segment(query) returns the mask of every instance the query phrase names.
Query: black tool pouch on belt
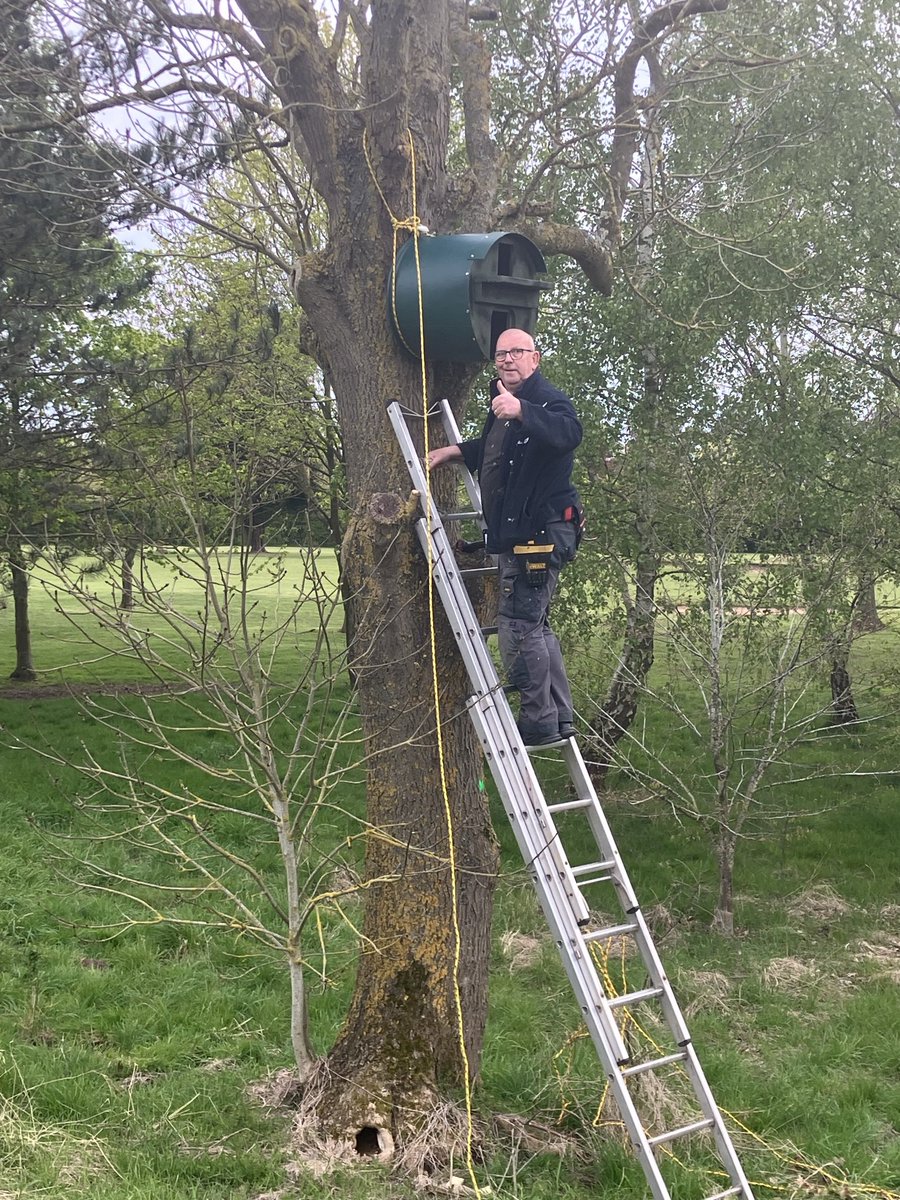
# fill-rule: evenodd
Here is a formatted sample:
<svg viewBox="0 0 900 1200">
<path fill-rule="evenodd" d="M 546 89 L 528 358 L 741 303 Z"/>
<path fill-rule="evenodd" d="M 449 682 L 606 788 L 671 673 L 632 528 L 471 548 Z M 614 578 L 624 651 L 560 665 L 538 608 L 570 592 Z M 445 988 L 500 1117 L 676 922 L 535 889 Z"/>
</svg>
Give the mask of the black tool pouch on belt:
<svg viewBox="0 0 900 1200">
<path fill-rule="evenodd" d="M 514 545 L 513 553 L 517 558 L 528 584 L 537 589 L 542 587 L 547 583 L 550 559 L 554 549 L 553 543 L 547 543 L 531 540 L 526 543 Z"/>
</svg>

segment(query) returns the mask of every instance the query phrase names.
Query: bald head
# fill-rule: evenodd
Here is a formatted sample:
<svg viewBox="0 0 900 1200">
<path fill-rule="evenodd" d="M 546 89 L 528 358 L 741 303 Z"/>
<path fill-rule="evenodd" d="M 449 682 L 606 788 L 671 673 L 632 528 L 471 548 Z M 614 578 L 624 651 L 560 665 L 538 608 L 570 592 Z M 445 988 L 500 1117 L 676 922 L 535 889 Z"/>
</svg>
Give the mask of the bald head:
<svg viewBox="0 0 900 1200">
<path fill-rule="evenodd" d="M 498 375 L 505 388 L 514 394 L 523 382 L 538 369 L 541 354 L 536 350 L 533 337 L 522 329 L 512 328 L 501 333 L 497 340 L 494 358 Z"/>
</svg>

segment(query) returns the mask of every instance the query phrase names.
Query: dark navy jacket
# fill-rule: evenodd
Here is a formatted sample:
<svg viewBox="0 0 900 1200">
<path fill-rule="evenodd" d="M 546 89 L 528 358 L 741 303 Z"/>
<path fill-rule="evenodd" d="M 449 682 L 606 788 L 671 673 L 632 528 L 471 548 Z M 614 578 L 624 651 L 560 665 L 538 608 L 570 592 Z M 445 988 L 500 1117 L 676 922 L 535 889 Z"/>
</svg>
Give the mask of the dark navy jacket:
<svg viewBox="0 0 900 1200">
<path fill-rule="evenodd" d="M 511 421 L 503 444 L 504 482 L 502 501 L 493 512 L 484 514 L 488 532 L 486 549 L 492 553 L 508 552 L 515 543 L 526 541 L 544 529 L 548 522 L 561 519 L 568 506 L 581 506 L 578 494 L 571 482 L 574 453 L 582 438 L 582 427 L 571 400 L 536 371 L 524 381 L 516 394 L 522 405 L 522 419 Z M 471 472 L 479 472 L 482 465 L 486 438 L 495 418 L 490 410 L 480 438 L 459 444 L 466 466 Z M 491 386 L 491 399 L 499 390 L 495 380 Z"/>
</svg>

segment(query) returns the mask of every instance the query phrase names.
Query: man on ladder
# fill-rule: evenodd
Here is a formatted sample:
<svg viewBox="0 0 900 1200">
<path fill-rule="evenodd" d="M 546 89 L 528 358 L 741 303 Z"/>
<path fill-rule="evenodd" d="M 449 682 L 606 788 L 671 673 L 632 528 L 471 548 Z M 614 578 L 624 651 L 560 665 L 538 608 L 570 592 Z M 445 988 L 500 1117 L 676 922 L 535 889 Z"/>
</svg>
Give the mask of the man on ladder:
<svg viewBox="0 0 900 1200">
<path fill-rule="evenodd" d="M 549 625 L 549 610 L 561 568 L 574 558 L 584 525 L 580 499 L 571 481 L 574 450 L 582 440 L 582 427 L 571 400 L 539 372 L 540 355 L 530 334 L 516 328 L 505 330 L 497 340 L 494 359 L 499 377 L 491 383 L 491 406 L 480 438 L 429 451 L 428 465 L 431 470 L 460 461 L 479 478 L 487 551 L 498 556 L 500 594 L 497 623 L 500 653 L 510 684 L 520 693 L 519 731 L 527 747 L 549 746 L 574 735 L 572 699 L 558 640 Z"/>
</svg>

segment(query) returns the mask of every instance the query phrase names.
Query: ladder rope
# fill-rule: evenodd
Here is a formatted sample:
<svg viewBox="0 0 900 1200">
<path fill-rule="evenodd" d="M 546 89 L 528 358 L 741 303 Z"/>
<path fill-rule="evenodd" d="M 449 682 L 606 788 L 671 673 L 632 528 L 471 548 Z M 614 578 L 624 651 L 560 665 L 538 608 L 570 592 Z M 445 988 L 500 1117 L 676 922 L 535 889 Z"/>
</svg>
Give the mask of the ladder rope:
<svg viewBox="0 0 900 1200">
<path fill-rule="evenodd" d="M 430 463 L 428 380 L 424 332 L 424 303 L 419 238 L 425 228 L 420 222 L 417 209 L 417 182 L 415 146 L 411 131 L 406 128 L 410 155 L 412 216 L 404 220 L 398 219 L 392 211 L 374 172 L 364 132 L 363 146 L 367 164 L 375 186 L 391 219 L 393 234 L 391 281 L 391 301 L 396 329 L 408 351 L 419 359 L 423 425 L 426 493 L 423 498 L 428 531 L 432 529 L 434 517 Z M 447 829 L 454 947 L 452 981 L 459 1051 L 462 1065 L 466 1120 L 466 1164 L 475 1197 L 480 1200 L 482 1196 L 475 1173 L 473 1151 L 474 1134 L 471 1068 L 466 1046 L 464 1016 L 460 980 L 462 944 L 459 916 L 459 881 L 454 824 L 447 777 L 439 683 L 434 585 L 433 580 L 434 559 L 430 537 L 428 543 L 428 615 L 433 698 L 440 779 Z M 416 277 L 420 353 L 410 347 L 402 335 L 396 309 L 396 274 L 398 234 L 402 229 L 412 233 Z"/>
</svg>

